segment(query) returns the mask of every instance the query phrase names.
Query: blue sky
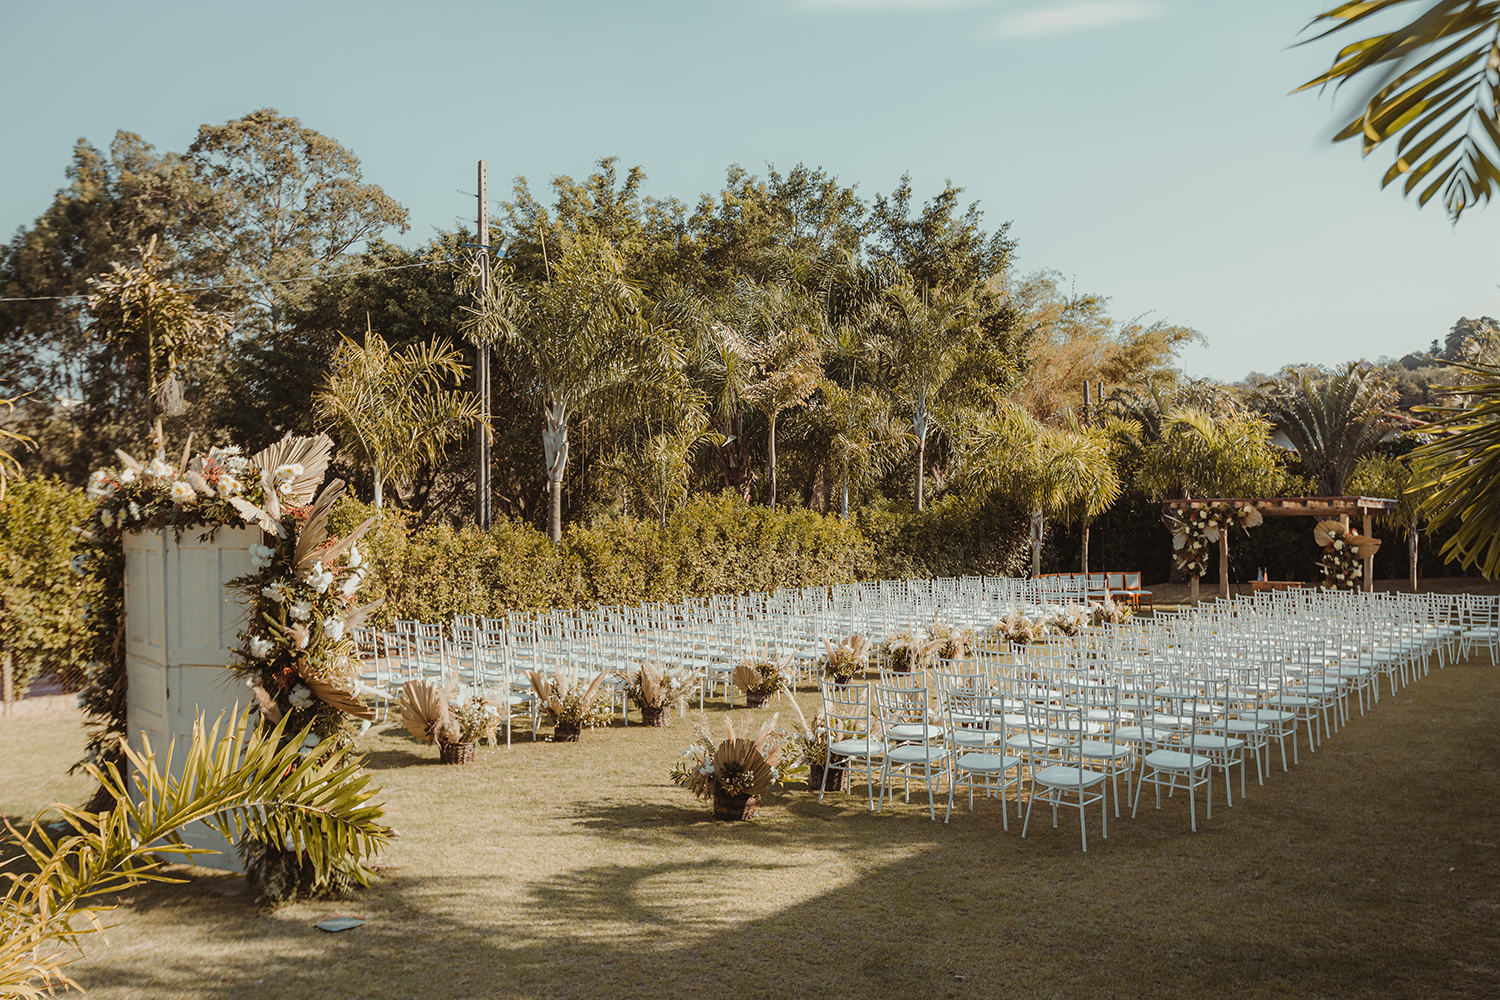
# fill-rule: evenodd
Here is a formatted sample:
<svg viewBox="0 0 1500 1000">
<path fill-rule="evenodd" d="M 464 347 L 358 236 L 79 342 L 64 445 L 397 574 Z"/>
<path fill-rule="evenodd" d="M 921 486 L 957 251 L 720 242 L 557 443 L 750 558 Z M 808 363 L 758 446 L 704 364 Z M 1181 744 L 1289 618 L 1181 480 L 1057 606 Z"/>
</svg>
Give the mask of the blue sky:
<svg viewBox="0 0 1500 1000">
<path fill-rule="evenodd" d="M 183 151 L 198 129 L 269 105 L 337 139 L 360 155 L 366 176 L 412 211 L 408 245 L 473 214 L 474 161 L 489 160 L 492 197 L 507 195 L 512 176 L 527 175 L 536 191 L 554 174 L 584 175 L 603 154 L 646 167 L 649 193 L 691 200 L 721 184 L 727 164 L 820 165 L 867 196 L 891 190 L 905 170 L 924 199 L 950 178 L 981 203 L 990 224 L 1012 220 L 1021 269 L 1056 268 L 1082 290 L 1111 296 L 1115 316 L 1170 319 L 1200 329 L 1209 343 L 1184 355 L 1189 372 L 1229 380 L 1286 364 L 1405 354 L 1443 336 L 1459 315 L 1500 314 L 1492 212 L 1474 211 L 1454 230 L 1436 205 L 1422 210 L 1377 186 L 1389 156 L 1329 144 L 1334 106 L 1329 96 L 1287 94 L 1329 62 L 1331 45 L 1292 47 L 1319 4 L 1303 0 L 773 0 L 761 2 L 334 3 L 0 3 L 0 66 L 10 84 L 0 120 L 0 234 L 30 223 L 49 203 L 79 136 L 106 147 L 117 128 L 137 132 L 160 148 Z"/>
</svg>

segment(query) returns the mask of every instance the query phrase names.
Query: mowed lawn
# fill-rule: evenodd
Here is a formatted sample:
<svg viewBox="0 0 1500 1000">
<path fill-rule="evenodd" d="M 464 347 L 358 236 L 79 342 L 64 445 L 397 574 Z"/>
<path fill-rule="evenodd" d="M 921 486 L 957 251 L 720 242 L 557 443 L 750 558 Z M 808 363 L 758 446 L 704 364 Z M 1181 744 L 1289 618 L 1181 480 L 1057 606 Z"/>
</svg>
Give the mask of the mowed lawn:
<svg viewBox="0 0 1500 1000">
<path fill-rule="evenodd" d="M 382 881 L 349 900 L 308 902 L 267 914 L 243 897 L 235 880 L 197 870 L 186 885 L 133 889 L 71 972 L 96 998 L 157 998 L 782 997 L 965 997 L 1500 998 L 1500 673 L 1486 657 L 1429 674 L 1344 730 L 1286 774 L 1278 770 L 1229 810 L 1218 792 L 1213 816 L 1191 834 L 1184 800 L 1111 821 L 1107 841 L 1093 812 L 1088 854 L 1080 853 L 1075 813 L 1064 811 L 1057 831 L 1039 809 L 1026 840 L 1014 815 L 1007 834 L 994 799 L 933 824 L 917 799 L 870 816 L 862 793 L 823 802 L 802 790 L 776 792 L 752 823 L 721 824 L 666 775 L 691 735 L 687 719 L 664 731 L 635 727 L 586 732 L 580 744 L 520 741 L 512 748 L 480 748 L 476 764 L 449 768 L 393 725 L 380 725 L 363 740 L 399 841 L 381 861 Z M 51 795 L 81 798 L 80 783 L 63 775 L 81 743 L 76 720 L 0 721 L 0 811 L 15 818 Z M 311 926 L 329 915 L 360 915 L 367 925 L 330 935 Z"/>
</svg>

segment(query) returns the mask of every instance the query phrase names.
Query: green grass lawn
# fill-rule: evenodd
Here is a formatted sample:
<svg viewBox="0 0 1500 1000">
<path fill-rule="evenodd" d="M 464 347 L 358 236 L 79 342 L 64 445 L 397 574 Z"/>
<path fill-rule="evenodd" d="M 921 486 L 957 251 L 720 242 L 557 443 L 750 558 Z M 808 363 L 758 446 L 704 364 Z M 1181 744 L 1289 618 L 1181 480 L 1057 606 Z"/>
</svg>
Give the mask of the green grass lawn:
<svg viewBox="0 0 1500 1000">
<path fill-rule="evenodd" d="M 861 794 L 819 803 L 804 790 L 775 793 L 752 823 L 715 824 L 708 807 L 669 783 L 666 772 L 691 735 L 686 719 L 663 731 L 635 727 L 586 732 L 580 744 L 520 743 L 510 749 L 481 747 L 476 764 L 449 768 L 393 725 L 379 726 L 363 740 L 398 841 L 381 862 L 381 882 L 349 900 L 307 902 L 267 914 L 236 892 L 238 881 L 198 870 L 187 885 L 143 887 L 125 894 L 105 940 L 95 939 L 71 973 L 98 998 L 384 998 L 959 997 L 1494 998 L 1500 993 L 1500 674 L 1487 659 L 1434 672 L 1352 724 L 1286 775 L 1278 770 L 1229 810 L 1219 795 L 1213 818 L 1191 834 L 1184 800 L 1114 820 L 1104 841 L 1093 813 L 1088 854 L 1080 854 L 1075 813 L 1064 812 L 1057 831 L 1039 810 L 1024 841 L 1017 820 L 1004 833 L 996 801 L 933 824 L 916 800 L 872 817 Z M 76 721 L 0 722 L 0 813 L 22 815 L 50 794 L 78 800 L 86 790 L 62 774 L 81 744 Z M 367 925 L 338 935 L 319 932 L 311 924 L 335 913 L 367 917 Z"/>
</svg>

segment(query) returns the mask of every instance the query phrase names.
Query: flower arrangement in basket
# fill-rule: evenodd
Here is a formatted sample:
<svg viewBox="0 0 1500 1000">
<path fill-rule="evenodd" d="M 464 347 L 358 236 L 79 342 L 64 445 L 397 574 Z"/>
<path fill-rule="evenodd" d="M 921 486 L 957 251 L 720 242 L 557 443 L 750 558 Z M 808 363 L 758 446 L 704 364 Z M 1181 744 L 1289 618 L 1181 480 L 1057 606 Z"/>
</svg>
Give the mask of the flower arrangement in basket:
<svg viewBox="0 0 1500 1000">
<path fill-rule="evenodd" d="M 634 671 L 617 671 L 616 676 L 627 683 L 626 695 L 630 702 L 641 709 L 644 725 L 656 727 L 667 727 L 672 706 L 677 709 L 679 716 L 685 715 L 686 704 L 693 692 L 702 684 L 703 673 L 682 668 L 670 670 L 658 663 L 644 662 Z"/>
<path fill-rule="evenodd" d="M 1106 597 L 1103 601 L 1090 603 L 1089 612 L 1089 624 L 1097 627 L 1106 624 L 1122 624 L 1128 621 L 1134 614 L 1132 607 L 1126 602 Z"/>
<path fill-rule="evenodd" d="M 544 677 L 536 671 L 526 671 L 542 708 L 554 722 L 553 742 L 577 742 L 584 727 L 594 728 L 607 723 L 611 714 L 609 705 L 604 700 L 606 674 L 600 673 L 586 686 L 580 686 L 575 669 L 566 672 L 559 666 L 552 677 Z"/>
<path fill-rule="evenodd" d="M 1246 530 L 1264 523 L 1261 511 L 1252 504 L 1218 504 L 1206 507 L 1190 508 L 1178 516 L 1166 515 L 1165 519 L 1172 532 L 1174 567 L 1188 575 L 1200 577 L 1206 574 L 1208 554 L 1211 546 L 1218 543 L 1223 532 L 1235 524 Z"/>
<path fill-rule="evenodd" d="M 404 726 L 412 735 L 428 744 L 435 742 L 439 745 L 441 761 L 446 764 L 461 764 L 473 761 L 476 742 L 482 738 L 493 741 L 495 731 L 502 719 L 499 709 L 481 696 L 466 694 L 456 686 L 440 687 L 430 679 L 412 679 L 403 685 L 399 706 Z"/>
<path fill-rule="evenodd" d="M 930 641 L 938 645 L 933 651 L 938 658 L 953 660 L 962 660 L 972 641 L 972 631 L 949 624 L 934 615 Z"/>
<path fill-rule="evenodd" d="M 927 632 L 919 628 L 896 631 L 886 641 L 882 647 L 889 670 L 907 672 L 924 668 L 928 658 L 942 647 L 944 640 L 930 637 Z"/>
<path fill-rule="evenodd" d="M 686 787 L 698 798 L 714 801 L 714 818 L 722 820 L 752 819 L 760 798 L 775 784 L 781 784 L 799 775 L 803 770 L 797 762 L 787 760 L 782 754 L 789 735 L 776 727 L 779 716 L 774 715 L 761 726 L 755 740 L 738 738 L 731 720 L 725 717 L 725 739 L 717 742 L 709 736 L 705 720 L 700 717 L 694 724 L 694 739 L 671 770 L 671 778 L 675 784 Z"/>
<path fill-rule="evenodd" d="M 798 729 L 788 737 L 783 749 L 783 759 L 791 765 L 805 765 L 807 769 L 806 785 L 809 791 L 842 791 L 845 771 L 837 769 L 825 775 L 829 754 L 830 732 L 826 718 L 820 710 L 809 725 L 795 699 L 790 700 L 797 715 L 799 724 Z"/>
<path fill-rule="evenodd" d="M 1338 520 L 1325 520 L 1317 523 L 1314 530 L 1314 539 L 1325 550 L 1319 566 L 1323 574 L 1323 587 L 1330 589 L 1355 588 L 1360 585 L 1364 574 L 1363 559 L 1367 556 L 1373 556 L 1382 544 L 1379 539 L 1361 535 L 1343 526 Z"/>
<path fill-rule="evenodd" d="M 1046 626 L 1042 621 L 1034 621 L 1019 611 L 1012 611 L 991 625 L 991 631 L 996 637 L 1007 643 L 1017 645 L 1027 645 L 1045 640 Z"/>
<path fill-rule="evenodd" d="M 841 639 L 837 646 L 830 643 L 826 638 L 822 639 L 826 652 L 820 663 L 822 672 L 841 684 L 849 683 L 855 675 L 863 673 L 868 668 L 868 657 L 869 643 L 862 635 L 854 634 Z"/>
<path fill-rule="evenodd" d="M 1092 609 L 1076 605 L 1074 606 L 1057 608 L 1044 619 L 1044 627 L 1056 634 L 1066 637 L 1075 637 L 1081 634 L 1086 627 L 1092 624 Z"/>
<path fill-rule="evenodd" d="M 734 670 L 732 676 L 733 683 L 745 694 L 747 707 L 753 708 L 762 707 L 787 683 L 785 676 L 790 667 L 790 657 L 777 660 L 772 658 L 769 648 L 752 650 Z"/>
</svg>

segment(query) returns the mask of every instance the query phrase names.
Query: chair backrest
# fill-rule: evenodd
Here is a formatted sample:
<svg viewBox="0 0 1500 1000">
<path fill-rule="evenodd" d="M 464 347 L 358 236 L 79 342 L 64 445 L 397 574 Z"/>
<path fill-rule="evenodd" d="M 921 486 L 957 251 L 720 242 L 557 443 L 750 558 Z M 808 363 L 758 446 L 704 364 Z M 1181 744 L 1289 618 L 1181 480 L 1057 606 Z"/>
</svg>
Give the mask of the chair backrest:
<svg viewBox="0 0 1500 1000">
<path fill-rule="evenodd" d="M 1122 586 L 1124 589 L 1137 590 L 1142 589 L 1141 572 L 1127 572 L 1122 574 L 1123 580 Z"/>
<path fill-rule="evenodd" d="M 872 717 L 871 686 L 868 682 L 845 684 L 825 680 L 820 687 L 824 717 L 828 726 L 830 743 L 845 739 L 862 738 L 870 734 Z"/>
</svg>

